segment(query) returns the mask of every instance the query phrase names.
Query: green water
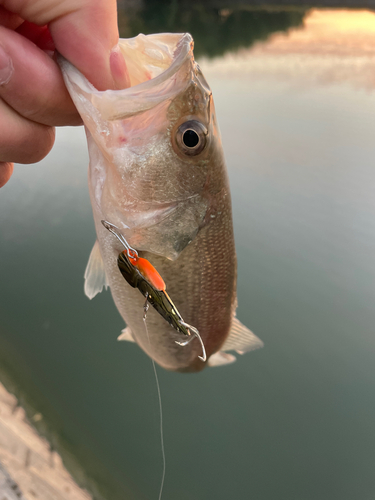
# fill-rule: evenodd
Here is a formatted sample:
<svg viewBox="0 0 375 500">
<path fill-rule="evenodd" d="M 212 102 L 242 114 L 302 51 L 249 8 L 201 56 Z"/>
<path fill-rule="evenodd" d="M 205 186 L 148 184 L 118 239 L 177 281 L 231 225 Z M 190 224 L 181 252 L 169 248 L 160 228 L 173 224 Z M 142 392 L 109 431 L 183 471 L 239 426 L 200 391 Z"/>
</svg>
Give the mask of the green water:
<svg viewBox="0 0 375 500">
<path fill-rule="evenodd" d="M 265 342 L 265 349 L 240 357 L 235 364 L 190 375 L 158 371 L 162 393 L 167 471 L 163 500 L 248 500 L 372 500 L 375 496 L 375 166 L 375 94 L 371 87 L 356 84 L 346 77 L 320 81 L 315 76 L 319 69 L 307 56 L 288 75 L 268 72 L 273 63 L 265 54 L 252 63 L 252 49 L 235 70 L 231 59 L 201 60 L 201 66 L 213 90 L 231 182 L 238 263 L 239 318 Z M 87 186 L 87 156 L 83 129 L 59 129 L 55 149 L 39 165 L 17 166 L 11 182 L 0 191 L 0 368 L 4 380 L 15 388 L 23 403 L 43 414 L 42 426 L 77 476 L 106 500 L 156 500 L 162 471 L 157 393 L 151 362 L 137 346 L 115 341 L 124 325 L 107 291 L 90 302 L 83 294 L 83 272 L 95 237 Z M 297 78 L 298 69 L 305 64 L 309 78 Z M 357 70 L 363 58 L 360 53 L 353 57 Z"/>
</svg>

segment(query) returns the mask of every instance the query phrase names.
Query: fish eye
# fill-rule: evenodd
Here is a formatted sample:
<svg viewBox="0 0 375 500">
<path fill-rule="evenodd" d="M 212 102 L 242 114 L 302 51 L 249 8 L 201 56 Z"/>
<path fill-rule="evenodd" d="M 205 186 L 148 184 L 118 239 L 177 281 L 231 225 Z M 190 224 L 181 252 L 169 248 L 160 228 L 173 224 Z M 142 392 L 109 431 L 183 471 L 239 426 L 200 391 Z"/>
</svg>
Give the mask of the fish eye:
<svg viewBox="0 0 375 500">
<path fill-rule="evenodd" d="M 193 130 L 192 129 L 188 129 L 183 133 L 182 138 L 183 142 L 186 147 L 192 148 L 198 145 L 199 143 L 199 137 L 197 133 Z"/>
<path fill-rule="evenodd" d="M 196 120 L 189 120 L 179 126 L 177 130 L 176 137 L 176 142 L 179 148 L 185 155 L 189 156 L 193 156 L 197 155 L 202 152 L 206 145 L 207 141 L 207 134 L 208 132 L 205 126 L 200 122 Z"/>
</svg>

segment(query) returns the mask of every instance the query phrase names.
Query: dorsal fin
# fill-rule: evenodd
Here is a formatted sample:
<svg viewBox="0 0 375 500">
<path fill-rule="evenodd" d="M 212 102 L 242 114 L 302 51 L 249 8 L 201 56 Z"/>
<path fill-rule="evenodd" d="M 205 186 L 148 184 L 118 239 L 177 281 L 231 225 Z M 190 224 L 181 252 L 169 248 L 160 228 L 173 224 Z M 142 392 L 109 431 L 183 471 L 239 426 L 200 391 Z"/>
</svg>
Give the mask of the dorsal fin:
<svg viewBox="0 0 375 500">
<path fill-rule="evenodd" d="M 84 276 L 85 281 L 84 285 L 84 289 L 86 296 L 90 299 L 94 298 L 94 297 L 103 290 L 103 286 L 107 289 L 108 285 L 104 268 L 104 264 L 101 255 L 98 240 L 96 240 L 91 252 Z"/>
<path fill-rule="evenodd" d="M 263 347 L 263 342 L 255 335 L 235 317 L 233 317 L 231 329 L 229 335 L 224 344 L 220 349 L 224 351 L 235 350 L 240 354 Z"/>
</svg>

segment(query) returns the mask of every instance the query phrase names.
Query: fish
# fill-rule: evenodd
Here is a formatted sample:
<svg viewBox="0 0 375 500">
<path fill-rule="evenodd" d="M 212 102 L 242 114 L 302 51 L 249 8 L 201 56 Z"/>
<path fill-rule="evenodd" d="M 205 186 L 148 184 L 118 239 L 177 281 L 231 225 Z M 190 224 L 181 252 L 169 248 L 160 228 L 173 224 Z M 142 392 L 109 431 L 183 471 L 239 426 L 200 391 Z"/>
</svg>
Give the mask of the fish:
<svg viewBox="0 0 375 500">
<path fill-rule="evenodd" d="M 233 228 L 229 182 L 211 89 L 194 57 L 194 43 L 190 34 L 162 33 L 119 40 L 119 51 L 125 59 L 130 78 L 130 87 L 126 89 L 99 91 L 70 63 L 60 56 L 59 62 L 67 88 L 83 120 L 87 138 L 89 157 L 89 189 L 97 237 L 85 271 L 85 293 L 90 299 L 109 286 L 115 304 L 126 325 L 118 339 L 134 342 L 153 360 L 166 370 L 182 372 L 199 372 L 207 366 L 217 366 L 231 363 L 237 359 L 229 350 L 242 354 L 263 346 L 263 342 L 237 319 L 237 264 Z M 101 222 L 109 221 L 141 258 L 147 260 L 163 280 L 168 294 L 184 321 L 199 333 L 206 352 L 206 358 L 201 356 L 202 346 L 197 337 L 182 347 L 183 335 L 154 308 L 149 308 L 145 322 L 145 297 L 125 280 L 119 268 L 118 259 L 125 247 Z"/>
</svg>

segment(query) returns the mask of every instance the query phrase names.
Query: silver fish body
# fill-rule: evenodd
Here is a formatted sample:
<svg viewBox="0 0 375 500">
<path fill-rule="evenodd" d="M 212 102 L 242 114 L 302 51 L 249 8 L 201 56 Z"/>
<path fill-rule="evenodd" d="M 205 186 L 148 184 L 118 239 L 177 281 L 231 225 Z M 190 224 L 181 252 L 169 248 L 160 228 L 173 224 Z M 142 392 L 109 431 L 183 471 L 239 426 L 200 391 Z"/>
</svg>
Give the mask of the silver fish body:
<svg viewBox="0 0 375 500">
<path fill-rule="evenodd" d="M 219 349 L 242 352 L 262 346 L 262 342 L 235 318 L 236 300 L 236 263 L 229 184 L 211 91 L 193 57 L 193 42 L 190 34 L 161 34 L 136 37 L 119 43 L 129 70 L 131 87 L 123 90 L 99 92 L 72 66 L 65 60 L 60 61 L 66 84 L 86 127 L 90 159 L 89 186 L 98 241 L 92 252 L 86 272 L 85 290 L 90 299 L 108 283 L 117 308 L 128 326 L 125 336 L 136 343 L 160 365 L 169 370 L 182 371 L 199 371 L 207 365 L 198 358 L 201 353 L 201 346 L 197 338 L 183 348 L 174 342 L 183 336 L 174 329 L 151 307 L 147 314 L 147 330 L 143 320 L 144 297 L 124 280 L 117 265 L 117 256 L 124 248 L 101 223 L 102 218 L 117 226 L 131 246 L 152 263 L 165 281 L 168 293 L 185 321 L 199 330 L 211 365 L 225 364 L 236 359 Z"/>
</svg>

